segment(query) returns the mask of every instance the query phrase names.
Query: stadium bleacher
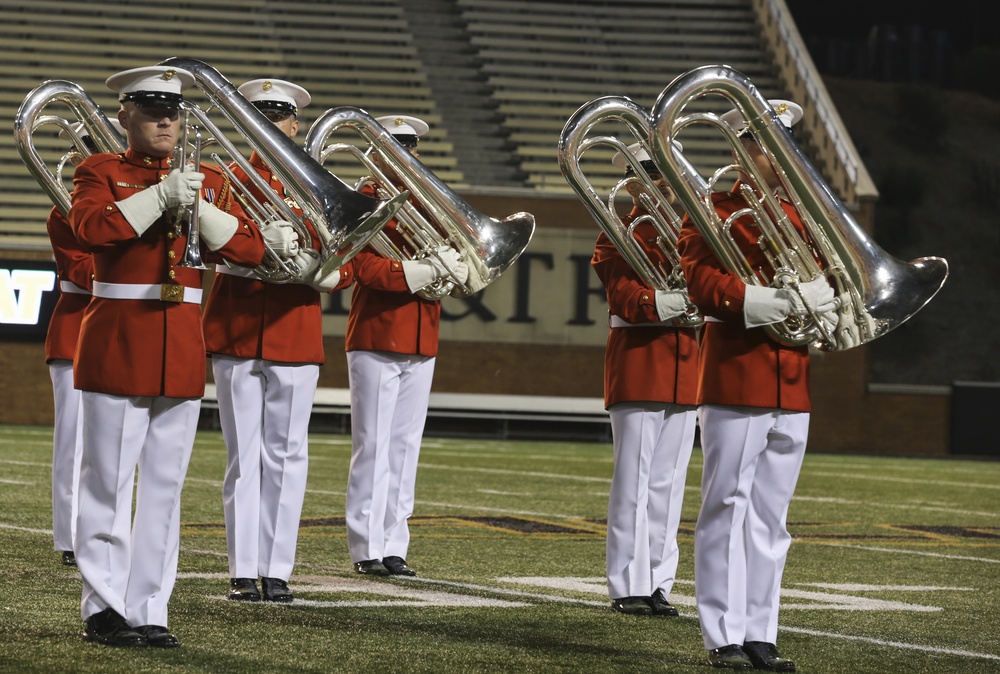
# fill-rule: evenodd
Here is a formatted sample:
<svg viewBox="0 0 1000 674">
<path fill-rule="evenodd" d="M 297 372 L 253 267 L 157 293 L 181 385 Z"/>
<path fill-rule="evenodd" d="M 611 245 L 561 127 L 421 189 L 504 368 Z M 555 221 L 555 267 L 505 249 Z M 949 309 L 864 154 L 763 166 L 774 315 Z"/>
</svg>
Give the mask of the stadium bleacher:
<svg viewBox="0 0 1000 674">
<path fill-rule="evenodd" d="M 575 2 L 516 0 L 374 0 L 361 4 L 332 0 L 299 0 L 295 2 L 212 0 L 177 8 L 144 1 L 65 4 L 56 0 L 21 3 L 0 1 L 0 36 L 7 48 L 0 60 L 0 116 L 12 120 L 26 94 L 45 79 L 66 79 L 81 85 L 108 113 L 117 106 L 103 82 L 114 71 L 156 62 L 171 55 L 207 60 L 235 84 L 266 74 L 304 83 L 315 99 L 301 117 L 306 126 L 327 108 L 343 105 L 359 106 L 373 115 L 407 112 L 425 117 L 432 127 L 421 147 L 421 160 L 443 180 L 454 186 L 530 189 L 540 193 L 568 193 L 556 160 L 556 142 L 566 120 L 579 106 L 601 95 L 624 95 L 649 108 L 672 77 L 705 62 L 724 62 L 746 72 L 766 95 L 777 95 L 781 89 L 754 27 L 755 16 L 750 0 L 642 0 L 625 5 L 587 0 Z M 12 143 L 0 144 L 0 240 L 13 247 L 45 247 L 44 219 L 50 203 L 29 175 Z M 688 143 L 694 165 L 713 165 L 725 151 L 716 140 L 694 136 Z M 367 172 L 351 159 L 334 155 L 326 164 L 349 185 Z M 593 171 L 597 188 L 611 186 L 615 177 L 604 153 L 595 150 Z M 63 150 L 53 131 L 36 139 L 40 151 L 56 157 Z M 441 30 L 429 31 L 427 21 L 438 22 Z"/>
</svg>

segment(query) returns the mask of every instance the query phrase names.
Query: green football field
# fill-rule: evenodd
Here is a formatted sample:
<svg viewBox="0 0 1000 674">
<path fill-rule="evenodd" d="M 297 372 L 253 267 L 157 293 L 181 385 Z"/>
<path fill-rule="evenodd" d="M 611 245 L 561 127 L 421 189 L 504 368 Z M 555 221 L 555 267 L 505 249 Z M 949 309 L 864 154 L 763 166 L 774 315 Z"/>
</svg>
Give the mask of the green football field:
<svg viewBox="0 0 1000 674">
<path fill-rule="evenodd" d="M 50 508 L 51 429 L 42 427 L 0 427 L 0 672 L 210 672 L 710 672 L 694 608 L 692 534 L 699 503 L 701 452 L 692 458 L 680 535 L 681 561 L 672 601 L 682 611 L 679 618 L 631 618 L 610 611 L 603 576 L 606 505 L 612 467 L 610 444 L 427 438 L 421 455 L 409 561 L 420 575 L 414 579 L 369 579 L 351 572 L 343 517 L 350 442 L 348 435 L 312 434 L 309 479 L 292 588 L 297 598 L 292 605 L 238 604 L 225 600 L 228 583 L 221 491 L 226 452 L 219 432 L 199 432 L 183 497 L 180 574 L 171 602 L 170 627 L 183 643 L 181 649 L 110 649 L 81 641 L 79 573 L 61 565 L 52 547 Z M 1000 672 L 1000 462 L 888 458 L 809 454 L 788 519 L 794 539 L 784 578 L 778 646 L 804 672 L 983 672 Z"/>
</svg>

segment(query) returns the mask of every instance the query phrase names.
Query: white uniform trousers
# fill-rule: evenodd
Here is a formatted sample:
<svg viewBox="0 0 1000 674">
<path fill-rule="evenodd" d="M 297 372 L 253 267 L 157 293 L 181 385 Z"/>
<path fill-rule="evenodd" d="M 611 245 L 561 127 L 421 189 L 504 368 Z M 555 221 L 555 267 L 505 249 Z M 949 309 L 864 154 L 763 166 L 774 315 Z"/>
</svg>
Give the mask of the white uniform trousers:
<svg viewBox="0 0 1000 674">
<path fill-rule="evenodd" d="M 308 430 L 319 374 L 318 364 L 286 364 L 265 360 L 212 356 L 221 425 L 228 455 L 223 491 L 230 576 L 234 578 L 276 578 L 287 581 L 291 576 L 294 564 L 300 518 L 305 495 L 308 470 Z"/>
<path fill-rule="evenodd" d="M 48 366 L 53 388 L 54 415 L 52 473 L 52 512 L 54 549 L 58 551 L 73 551 L 77 510 L 77 499 L 82 449 L 81 397 L 80 391 L 74 388 L 73 363 L 70 359 L 52 360 Z"/>
<path fill-rule="evenodd" d="M 416 473 L 420 446 L 426 417 L 435 361 L 433 357 L 370 351 L 351 351 L 347 353 L 351 398 L 352 452 L 346 500 L 346 518 L 349 550 L 352 562 L 395 556 L 406 558 L 409 541 L 408 521 L 414 507 Z"/>
<path fill-rule="evenodd" d="M 781 579 L 791 538 L 786 527 L 786 517 L 804 457 L 810 414 L 763 408 L 704 405 L 698 410 L 704 461 L 701 508 L 695 532 L 695 575 L 697 607 L 706 650 L 751 641 L 776 642 Z"/>
<path fill-rule="evenodd" d="M 658 589 L 668 596 L 674 583 L 679 554 L 676 537 L 681 515 L 687 471 L 694 440 L 696 417 L 694 407 L 662 403 L 622 403 L 609 408 L 614 448 L 614 469 L 608 504 L 606 563 L 608 589 L 611 599 L 636 596 L 650 596 Z"/>
<path fill-rule="evenodd" d="M 176 579 L 179 547 L 180 497 L 196 433 L 201 400 L 160 397 L 126 397 L 82 391 L 84 427 L 75 554 L 83 581 L 81 612 L 84 619 L 108 607 L 124 616 L 130 625 L 168 625 L 167 606 Z M 135 512 L 132 517 L 133 484 L 137 473 Z"/>
</svg>

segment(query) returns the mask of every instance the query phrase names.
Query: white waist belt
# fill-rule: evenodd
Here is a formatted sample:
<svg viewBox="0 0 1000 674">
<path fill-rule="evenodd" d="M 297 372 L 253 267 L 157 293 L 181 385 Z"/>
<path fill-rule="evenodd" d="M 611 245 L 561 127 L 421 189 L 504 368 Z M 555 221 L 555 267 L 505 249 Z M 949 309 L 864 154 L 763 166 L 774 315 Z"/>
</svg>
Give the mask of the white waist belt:
<svg viewBox="0 0 1000 674">
<path fill-rule="evenodd" d="M 610 317 L 610 328 L 617 328 L 640 327 L 662 327 L 667 328 L 672 327 L 669 323 L 665 322 L 648 323 L 632 324 L 627 322 L 618 316 L 612 314 Z"/>
<path fill-rule="evenodd" d="M 203 291 L 199 288 L 192 288 L 176 284 L 119 284 L 96 282 L 95 280 L 93 293 L 95 297 L 111 299 L 148 300 L 159 300 L 167 302 L 181 302 L 197 304 L 201 304 Z"/>
<path fill-rule="evenodd" d="M 222 274 L 226 274 L 256 280 L 261 280 L 252 269 L 237 266 L 233 267 L 223 264 L 216 264 L 216 272 Z"/>
<path fill-rule="evenodd" d="M 91 292 L 84 288 L 78 286 L 72 282 L 67 280 L 60 280 L 60 289 L 62 293 L 73 294 L 91 295 Z"/>
</svg>

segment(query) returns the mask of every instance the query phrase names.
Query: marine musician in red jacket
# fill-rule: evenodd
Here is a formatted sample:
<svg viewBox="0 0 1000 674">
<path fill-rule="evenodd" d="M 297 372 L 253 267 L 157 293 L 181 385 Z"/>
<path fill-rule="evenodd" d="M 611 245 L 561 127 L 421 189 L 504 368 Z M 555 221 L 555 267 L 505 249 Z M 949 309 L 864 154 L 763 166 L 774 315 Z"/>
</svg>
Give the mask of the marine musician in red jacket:
<svg viewBox="0 0 1000 674">
<path fill-rule="evenodd" d="M 308 428 L 321 365 L 325 359 L 323 346 L 321 294 L 351 284 L 350 263 L 322 279 L 315 279 L 322 242 L 312 233 L 312 256 L 301 251 L 291 260 L 303 269 L 301 282 L 273 283 L 262 281 L 252 269 L 232 264 L 218 264 L 203 319 L 207 352 L 211 358 L 222 429 L 228 453 L 223 489 L 230 577 L 229 596 L 230 600 L 288 602 L 294 597 L 287 584 L 293 571 L 301 511 L 305 495 L 308 466 Z M 312 99 L 304 87 L 279 79 L 255 79 L 240 86 L 238 91 L 287 136 L 294 139 L 299 129 L 298 112 Z M 248 160 L 273 193 L 269 197 L 282 199 L 308 228 L 300 207 L 256 151 Z M 239 167 L 232 168 L 240 181 L 261 205 L 270 200 Z"/>
<path fill-rule="evenodd" d="M 614 468 L 608 507 L 606 566 L 608 589 L 613 610 L 630 615 L 678 616 L 678 612 L 667 599 L 674 583 L 679 554 L 676 538 L 681 513 L 687 470 L 694 443 L 697 363 L 697 340 L 695 327 L 675 327 L 674 320 L 685 314 L 690 304 L 684 289 L 655 289 L 632 267 L 603 231 L 598 237 L 592 265 L 607 291 L 610 327 L 605 356 L 605 405 L 609 412 L 613 436 Z M 660 237 L 639 197 L 642 187 L 634 180 L 625 186 L 634 199 L 631 211 L 621 219 L 625 229 L 642 217 L 632 234 L 649 262 L 669 275 L 673 269 L 658 241 Z M 661 192 L 667 208 L 674 197 L 645 149 L 638 143 L 628 148 Z M 612 160 L 629 178 L 635 172 L 620 152 Z"/>
<path fill-rule="evenodd" d="M 369 246 L 353 257 L 355 282 L 353 288 L 346 337 L 351 403 L 352 453 L 346 499 L 346 517 L 349 551 L 356 573 L 373 575 L 416 575 L 405 561 L 410 540 L 407 520 L 413 512 L 417 465 L 438 348 L 440 301 L 417 294 L 436 281 L 453 277 L 464 283 L 468 276 L 468 268 L 453 248 L 442 248 L 434 255 L 418 259 L 400 260 L 384 256 Z M 377 117 L 377 121 L 416 156 L 419 137 L 429 129 L 426 122 L 410 115 Z M 413 250 L 400 234 L 397 220 L 390 221 L 383 231 L 401 250 Z M 373 193 L 375 188 L 370 184 L 359 191 Z M 399 180 L 387 166 L 389 180 Z"/>
<path fill-rule="evenodd" d="M 216 170 L 171 166 L 172 154 L 180 136 L 182 91 L 194 82 L 191 74 L 182 70 L 159 66 L 122 71 L 106 80 L 121 102 L 118 118 L 127 134 L 128 149 L 120 154 L 92 154 L 76 169 L 70 221 L 77 239 L 94 257 L 93 297 L 83 317 L 75 363 L 75 384 L 82 392 L 84 423 L 76 554 L 83 581 L 81 613 L 86 625 L 85 638 L 104 645 L 175 647 L 180 642 L 168 629 L 168 601 L 176 578 L 179 544 L 180 495 L 193 444 L 205 382 L 205 348 L 201 326 L 202 271 L 177 264 L 184 258 L 191 224 L 179 224 L 177 214 L 199 199 L 200 244 L 205 252 L 251 268 L 260 263 L 264 253 L 263 235 L 234 202 L 226 179 Z M 288 226 L 275 228 L 268 234 L 274 247 L 286 246 L 295 236 Z M 135 512 L 132 516 L 133 480 L 138 473 Z"/>
<path fill-rule="evenodd" d="M 806 305 L 822 315 L 837 308 L 834 291 L 824 277 L 800 284 L 801 295 L 791 289 L 748 284 L 728 271 L 693 224 L 686 220 L 678 244 L 691 298 L 707 318 L 701 338 L 698 388 L 699 420 L 704 458 L 701 507 L 695 534 L 696 599 L 704 642 L 712 665 L 723 668 L 795 671 L 794 661 L 780 657 L 776 647 L 779 596 L 782 573 L 791 539 L 786 527 L 786 517 L 806 449 L 810 411 L 808 346 L 787 346 L 771 338 L 763 327 L 806 312 Z M 740 140 L 767 184 L 754 188 L 773 191 L 790 222 L 802 232 L 802 223 L 789 202 L 781 198 L 778 175 L 736 110 L 722 116 L 740 135 Z M 759 243 L 761 232 L 748 215 L 734 222 L 730 232 L 752 268 L 773 276 L 773 270 Z M 715 210 L 723 220 L 748 205 L 736 184 L 732 191 L 712 194 Z M 776 120 L 790 129 L 802 116 L 801 106 L 789 101 L 773 100 Z"/>
</svg>

